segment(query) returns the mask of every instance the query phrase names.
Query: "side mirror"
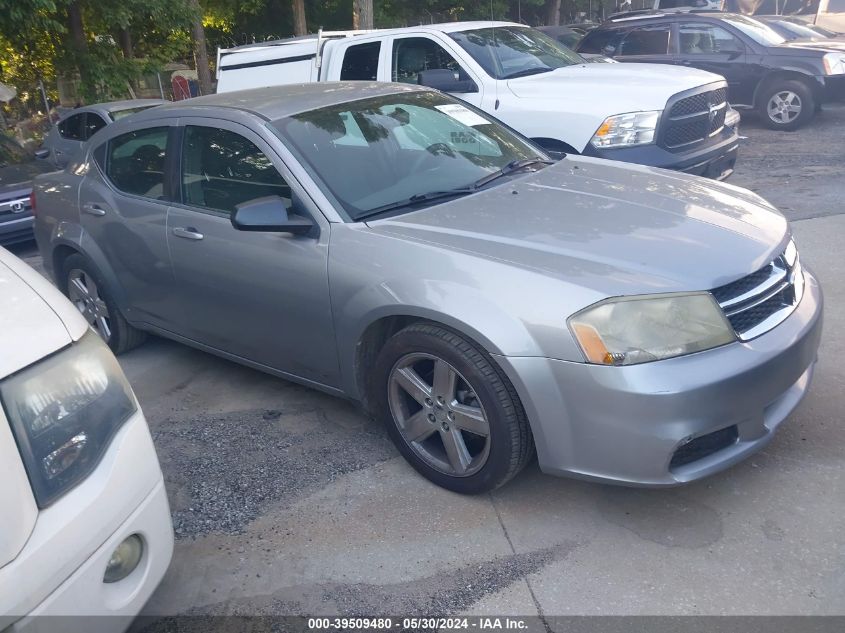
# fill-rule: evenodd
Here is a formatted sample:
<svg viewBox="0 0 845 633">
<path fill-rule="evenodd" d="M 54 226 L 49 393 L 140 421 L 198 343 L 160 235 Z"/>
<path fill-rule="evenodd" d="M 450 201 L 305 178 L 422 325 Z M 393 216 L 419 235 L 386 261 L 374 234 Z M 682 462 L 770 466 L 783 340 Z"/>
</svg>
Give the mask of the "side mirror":
<svg viewBox="0 0 845 633">
<path fill-rule="evenodd" d="M 460 79 L 455 71 L 444 69 L 432 69 L 419 72 L 417 84 L 440 90 L 444 92 L 455 93 L 476 93 L 479 91 L 478 87 L 472 79 Z"/>
<path fill-rule="evenodd" d="M 50 155 L 50 150 L 46 148 L 38 148 L 34 153 L 35 158 L 42 160 L 48 159 Z"/>
<path fill-rule="evenodd" d="M 309 233 L 314 226 L 314 222 L 308 218 L 289 213 L 288 207 L 280 196 L 269 196 L 248 201 L 237 205 L 231 216 L 231 223 L 236 230 L 262 232 L 281 232 L 299 235 Z"/>
</svg>

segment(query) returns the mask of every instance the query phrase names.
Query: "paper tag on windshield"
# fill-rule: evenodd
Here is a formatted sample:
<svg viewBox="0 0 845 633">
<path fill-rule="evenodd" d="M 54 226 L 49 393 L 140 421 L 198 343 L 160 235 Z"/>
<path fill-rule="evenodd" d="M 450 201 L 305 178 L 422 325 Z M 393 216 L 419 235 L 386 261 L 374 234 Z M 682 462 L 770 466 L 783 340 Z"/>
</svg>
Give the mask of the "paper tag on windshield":
<svg viewBox="0 0 845 633">
<path fill-rule="evenodd" d="M 435 108 L 460 122 L 465 125 L 471 126 L 484 125 L 490 123 L 486 119 L 460 104 L 447 104 L 435 106 Z"/>
</svg>

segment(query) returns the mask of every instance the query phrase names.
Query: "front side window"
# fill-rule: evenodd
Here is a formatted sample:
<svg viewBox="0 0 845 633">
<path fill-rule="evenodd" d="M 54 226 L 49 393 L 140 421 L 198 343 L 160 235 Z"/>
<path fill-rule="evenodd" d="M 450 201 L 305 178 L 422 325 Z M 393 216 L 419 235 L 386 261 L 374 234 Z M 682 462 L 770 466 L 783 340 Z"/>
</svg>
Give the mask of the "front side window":
<svg viewBox="0 0 845 633">
<path fill-rule="evenodd" d="M 268 196 L 280 196 L 289 205 L 291 196 L 290 189 L 271 161 L 254 143 L 240 135 L 224 129 L 198 126 L 187 126 L 184 134 L 181 172 L 183 202 L 187 204 L 229 214 L 241 203 Z"/>
<path fill-rule="evenodd" d="M 340 78 L 343 81 L 369 80 L 373 81 L 377 80 L 379 56 L 381 45 L 379 41 L 349 46 L 344 55 Z"/>
<path fill-rule="evenodd" d="M 164 171 L 169 127 L 156 127 L 134 131 L 115 137 L 108 143 L 106 162 L 106 175 L 113 185 L 122 192 L 154 199 L 164 199 Z"/>
<path fill-rule="evenodd" d="M 537 150 L 520 137 L 482 113 L 442 94 L 426 91 L 414 91 L 371 98 L 313 110 L 282 119 L 271 125 L 299 157 L 301 161 L 337 200 L 352 220 L 364 218 L 376 209 L 410 199 L 414 196 L 466 187 L 516 161 L 537 157 Z"/>
<path fill-rule="evenodd" d="M 462 80 L 469 78 L 456 60 L 441 46 L 436 42 L 430 39 L 422 37 L 410 37 L 395 40 L 393 44 L 392 57 L 392 81 L 404 83 L 418 84 L 419 74 L 426 70 L 443 69 L 456 72 Z"/>
<path fill-rule="evenodd" d="M 86 140 L 106 125 L 105 121 L 102 117 L 95 113 L 89 112 L 86 117 L 85 124 L 85 138 Z"/>
<path fill-rule="evenodd" d="M 736 37 L 723 28 L 714 25 L 704 24 L 691 24 L 679 26 L 679 42 L 681 55 L 699 55 L 735 53 L 742 52 L 745 48 Z"/>
<path fill-rule="evenodd" d="M 635 28 L 628 32 L 619 46 L 618 55 L 622 56 L 667 55 L 669 51 L 670 35 L 671 29 L 670 25 L 656 25 Z"/>
<path fill-rule="evenodd" d="M 80 141 L 84 140 L 84 125 L 85 113 L 80 113 L 69 117 L 60 123 L 58 127 L 60 135 L 65 139 L 69 140 Z"/>
<path fill-rule="evenodd" d="M 584 63 L 583 59 L 577 54 L 566 48 L 550 37 L 534 29 L 528 28 L 508 26 L 504 27 L 492 27 L 452 33 L 450 35 L 489 75 L 497 79 L 508 79 L 551 71 L 558 68 Z"/>
</svg>

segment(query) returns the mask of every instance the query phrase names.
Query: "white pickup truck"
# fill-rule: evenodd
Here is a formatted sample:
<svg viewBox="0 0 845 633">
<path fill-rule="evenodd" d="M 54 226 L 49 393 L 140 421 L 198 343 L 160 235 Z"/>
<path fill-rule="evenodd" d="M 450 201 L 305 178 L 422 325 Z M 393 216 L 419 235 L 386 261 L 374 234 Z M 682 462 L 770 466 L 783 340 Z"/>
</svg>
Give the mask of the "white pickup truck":
<svg viewBox="0 0 845 633">
<path fill-rule="evenodd" d="M 424 85 L 450 93 L 493 115 L 553 153 L 575 153 L 678 170 L 720 179 L 732 174 L 738 147 L 738 117 L 726 101 L 726 82 L 721 76 L 685 67 L 642 64 L 593 64 L 533 28 L 505 22 L 461 22 L 386 30 L 334 32 L 218 50 L 217 63 L 218 93 L 270 85 L 343 80 L 398 82 Z"/>
</svg>

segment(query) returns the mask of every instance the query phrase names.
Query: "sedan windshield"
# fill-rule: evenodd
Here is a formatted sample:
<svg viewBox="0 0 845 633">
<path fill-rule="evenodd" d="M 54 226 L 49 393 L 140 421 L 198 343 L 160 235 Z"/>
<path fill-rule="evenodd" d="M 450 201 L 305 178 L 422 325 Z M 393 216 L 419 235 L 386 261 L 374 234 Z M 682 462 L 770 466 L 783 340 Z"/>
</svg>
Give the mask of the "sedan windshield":
<svg viewBox="0 0 845 633">
<path fill-rule="evenodd" d="M 542 168 L 544 156 L 522 138 L 480 112 L 442 94 L 425 91 L 411 91 L 338 104 L 294 115 L 272 123 L 271 127 L 296 153 L 314 178 L 321 181 L 353 221 L 388 210 L 410 209 L 424 203 L 473 192 L 474 186 L 525 168 Z"/>
<path fill-rule="evenodd" d="M 502 26 L 450 33 L 450 36 L 491 76 L 497 79 L 507 79 L 550 71 L 559 68 L 584 63 L 583 59 L 576 53 L 568 49 L 550 37 L 534 29 L 523 27 Z"/>
<path fill-rule="evenodd" d="M 781 44 L 788 41 L 765 23 L 742 15 L 728 14 L 719 16 L 719 18 L 738 29 L 758 43 L 767 46 L 773 46 Z"/>
</svg>

